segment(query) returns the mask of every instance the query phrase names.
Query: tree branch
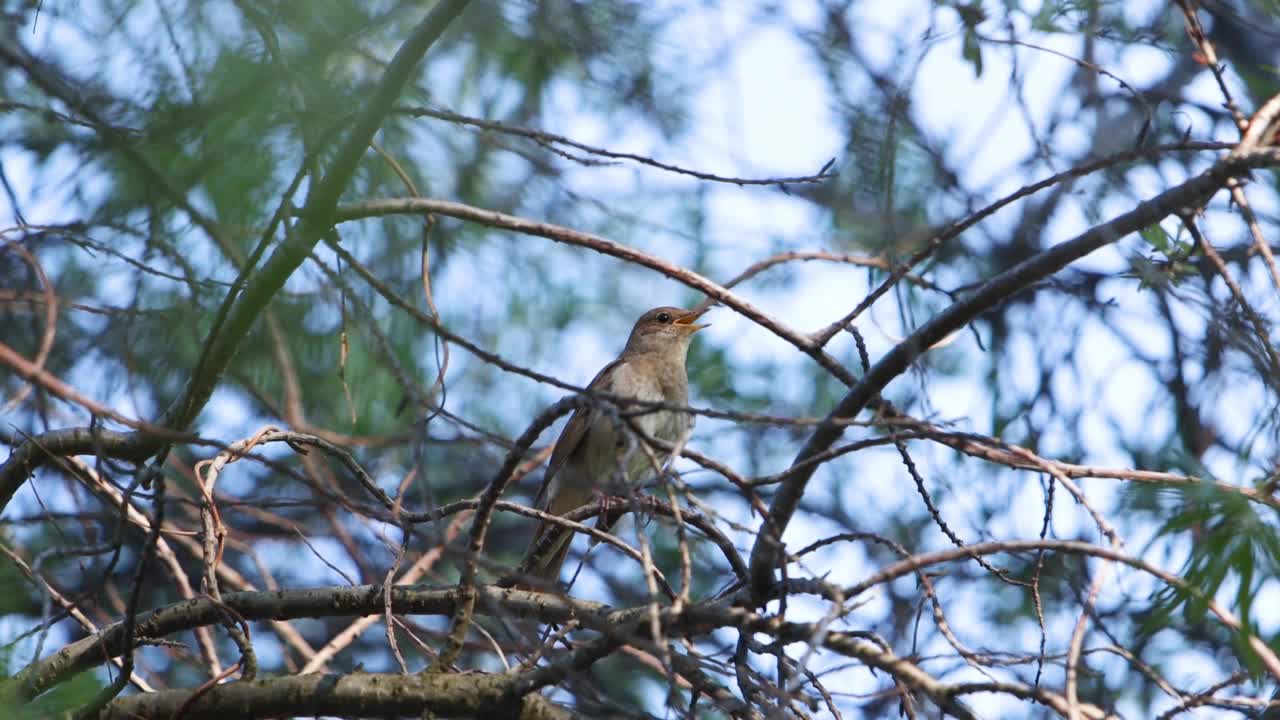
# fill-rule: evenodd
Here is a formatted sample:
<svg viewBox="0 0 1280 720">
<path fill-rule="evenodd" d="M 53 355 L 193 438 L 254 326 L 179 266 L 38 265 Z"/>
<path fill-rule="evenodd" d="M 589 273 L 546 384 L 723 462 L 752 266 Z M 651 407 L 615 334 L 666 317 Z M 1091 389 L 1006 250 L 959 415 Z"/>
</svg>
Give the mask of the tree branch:
<svg viewBox="0 0 1280 720">
<path fill-rule="evenodd" d="M 184 708 L 191 694 L 190 690 L 182 689 L 135 695 L 117 699 L 108 706 L 101 716 L 103 720 L 170 720 L 181 707 L 183 720 L 223 720 L 229 717 L 250 719 L 289 716 L 332 716 L 357 717 L 419 716 L 438 714 L 446 716 L 480 716 L 500 713 L 504 706 L 510 710 L 510 716 L 524 720 L 568 719 L 570 714 L 539 695 L 529 694 L 512 703 L 508 690 L 516 677 L 502 674 L 439 674 L 406 676 L 355 673 L 346 675 L 299 675 L 217 685 Z"/>
<path fill-rule="evenodd" d="M 198 365 L 199 369 L 189 380 L 183 394 L 169 407 L 159 425 L 178 431 L 185 430 L 203 408 L 252 326 L 288 278 L 310 255 L 314 247 L 332 225 L 337 200 L 350 181 L 361 157 L 421 58 L 466 5 L 469 0 L 441 0 L 418 25 L 397 52 L 341 147 L 327 173 L 316 184 L 309 196 L 297 231 L 289 234 L 257 273 L 252 276 L 230 310 L 221 331 L 208 336 Z M 24 446 L 17 449 L 0 469 L 0 512 L 5 507 L 15 491 L 48 457 L 47 453 L 30 450 Z M 165 440 L 150 433 L 134 433 L 131 439 L 123 445 L 131 459 L 144 459 L 163 447 Z"/>
<path fill-rule="evenodd" d="M 932 345 L 1019 291 L 1065 267 L 1072 262 L 1168 216 L 1189 208 L 1199 208 L 1230 179 L 1253 168 L 1280 163 L 1280 150 L 1271 149 L 1230 156 L 1219 161 L 1200 175 L 1149 200 L 1141 203 L 1134 209 L 1035 256 L 990 279 L 966 299 L 955 303 L 923 325 L 877 362 L 828 415 L 830 420 L 854 418 Z M 773 571 L 782 556 L 781 536 L 798 506 L 816 466 L 811 465 L 790 477 L 782 484 L 771 505 L 769 521 L 763 524 L 751 553 L 752 590 L 757 600 L 764 597 L 773 581 Z M 796 456 L 794 465 L 826 450 L 843 434 L 844 424 L 826 424 L 817 428 Z"/>
</svg>

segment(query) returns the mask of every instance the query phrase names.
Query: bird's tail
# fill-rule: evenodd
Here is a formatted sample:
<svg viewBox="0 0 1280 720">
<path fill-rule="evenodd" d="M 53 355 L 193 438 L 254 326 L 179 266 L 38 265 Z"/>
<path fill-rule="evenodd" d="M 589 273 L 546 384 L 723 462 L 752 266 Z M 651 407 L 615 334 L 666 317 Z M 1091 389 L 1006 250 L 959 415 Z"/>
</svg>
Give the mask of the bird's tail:
<svg viewBox="0 0 1280 720">
<path fill-rule="evenodd" d="M 563 565 L 575 533 L 564 525 L 544 521 L 539 524 L 524 558 L 514 573 L 500 580 L 499 586 L 531 590 L 542 590 L 555 589 Z M 592 495 L 591 486 L 581 483 L 557 483 L 552 489 L 543 510 L 552 515 L 562 516 L 589 502 Z"/>
<path fill-rule="evenodd" d="M 544 522 L 539 527 L 526 555 L 515 571 L 499 580 L 499 586 L 525 590 L 545 590 L 554 588 L 558 580 L 572 540 L 573 532 L 561 526 Z"/>
</svg>

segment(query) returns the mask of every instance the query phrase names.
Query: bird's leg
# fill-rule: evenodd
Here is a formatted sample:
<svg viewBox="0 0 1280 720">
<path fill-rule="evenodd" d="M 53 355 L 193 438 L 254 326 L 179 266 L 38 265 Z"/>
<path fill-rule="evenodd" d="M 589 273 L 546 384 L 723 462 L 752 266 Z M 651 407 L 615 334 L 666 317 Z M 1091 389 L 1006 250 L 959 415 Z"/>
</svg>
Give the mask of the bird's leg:
<svg viewBox="0 0 1280 720">
<path fill-rule="evenodd" d="M 604 490 L 597 488 L 592 488 L 592 494 L 598 505 L 597 526 L 603 529 L 613 526 L 610 516 L 614 511 L 618 498 Z"/>
<path fill-rule="evenodd" d="M 636 487 L 631 492 L 628 501 L 635 516 L 635 521 L 638 527 L 644 527 L 656 513 L 656 507 L 660 501 L 654 495 L 644 492 L 641 487 Z"/>
</svg>

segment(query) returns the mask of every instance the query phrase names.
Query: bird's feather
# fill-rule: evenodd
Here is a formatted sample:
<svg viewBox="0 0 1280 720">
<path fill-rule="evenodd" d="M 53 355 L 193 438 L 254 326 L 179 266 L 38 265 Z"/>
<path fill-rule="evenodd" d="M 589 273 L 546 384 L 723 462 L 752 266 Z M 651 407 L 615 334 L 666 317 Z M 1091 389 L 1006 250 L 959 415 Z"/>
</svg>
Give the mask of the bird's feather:
<svg viewBox="0 0 1280 720">
<path fill-rule="evenodd" d="M 591 498 L 615 483 L 627 491 L 653 467 L 648 452 L 638 452 L 634 438 L 596 406 L 587 405 L 575 411 L 559 436 L 533 504 L 550 515 L 562 516 L 590 502 Z M 705 326 L 692 323 L 700 314 L 673 307 L 660 307 L 646 312 L 637 322 L 620 357 L 602 368 L 588 385 L 588 389 L 648 402 L 659 401 L 685 405 L 689 401 L 685 360 L 691 334 Z M 556 583 L 574 533 L 555 522 L 541 522 L 516 574 L 505 578 L 500 584 L 533 590 L 530 580 L 537 579 L 544 585 Z M 681 413 L 662 409 L 635 414 L 631 421 L 641 434 L 674 443 L 686 436 L 693 422 Z M 596 525 L 607 532 L 610 522 L 602 515 Z M 665 462 L 665 452 L 656 452 L 658 462 Z"/>
<path fill-rule="evenodd" d="M 548 492 L 554 479 L 566 462 L 581 445 L 600 411 L 595 406 L 589 405 L 577 409 L 573 414 L 558 438 L 534 502 L 535 507 L 543 507 Z M 614 368 L 625 361 L 625 356 L 616 359 L 602 368 L 587 386 L 588 390 L 610 392 L 608 381 Z"/>
<path fill-rule="evenodd" d="M 601 412 L 596 407 L 588 405 L 575 411 L 558 438 L 533 505 L 552 515 L 563 515 L 587 503 L 591 498 L 591 479 L 560 477 L 560 482 L 555 482 L 570 459 L 584 447 L 584 441 Z M 540 522 L 534 534 L 529 554 L 521 565 L 520 573 L 554 582 L 558 576 L 572 538 L 572 533 L 557 524 Z M 625 354 L 602 368 L 587 386 L 588 391 L 612 392 L 609 381 L 614 370 L 627 360 Z M 554 531 L 557 535 L 543 550 L 535 554 L 533 550 L 546 542 L 546 536 Z"/>
</svg>

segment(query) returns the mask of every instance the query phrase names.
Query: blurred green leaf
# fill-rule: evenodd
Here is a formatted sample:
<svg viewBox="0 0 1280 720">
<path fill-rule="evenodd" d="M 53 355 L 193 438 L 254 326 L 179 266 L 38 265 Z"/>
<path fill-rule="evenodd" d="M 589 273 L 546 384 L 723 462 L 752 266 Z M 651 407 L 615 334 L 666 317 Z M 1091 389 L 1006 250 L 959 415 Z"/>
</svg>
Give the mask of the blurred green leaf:
<svg viewBox="0 0 1280 720">
<path fill-rule="evenodd" d="M 975 30 L 970 29 L 965 32 L 962 55 L 973 67 L 976 76 L 980 77 L 983 72 L 982 52 L 979 38 Z"/>
<path fill-rule="evenodd" d="M 1129 491 L 1159 498 L 1157 506 L 1167 518 L 1157 531 L 1160 537 L 1183 538 L 1189 535 L 1195 540 L 1189 545 L 1189 556 L 1180 573 L 1195 592 L 1167 586 L 1154 596 L 1152 610 L 1143 632 L 1155 632 L 1181 609 L 1187 622 L 1197 625 L 1205 620 L 1209 598 L 1222 602 L 1239 616 L 1241 626 L 1233 644 L 1240 658 L 1255 674 L 1261 670 L 1260 660 L 1245 640 L 1248 634 L 1257 634 L 1253 613 L 1253 599 L 1264 581 L 1280 576 L 1280 539 L 1275 528 L 1260 515 L 1256 505 L 1241 494 L 1220 490 L 1208 482 L 1198 485 L 1167 485 L 1156 491 L 1141 488 Z M 1221 597 L 1224 588 L 1234 586 L 1234 591 L 1226 598 Z"/>
</svg>

